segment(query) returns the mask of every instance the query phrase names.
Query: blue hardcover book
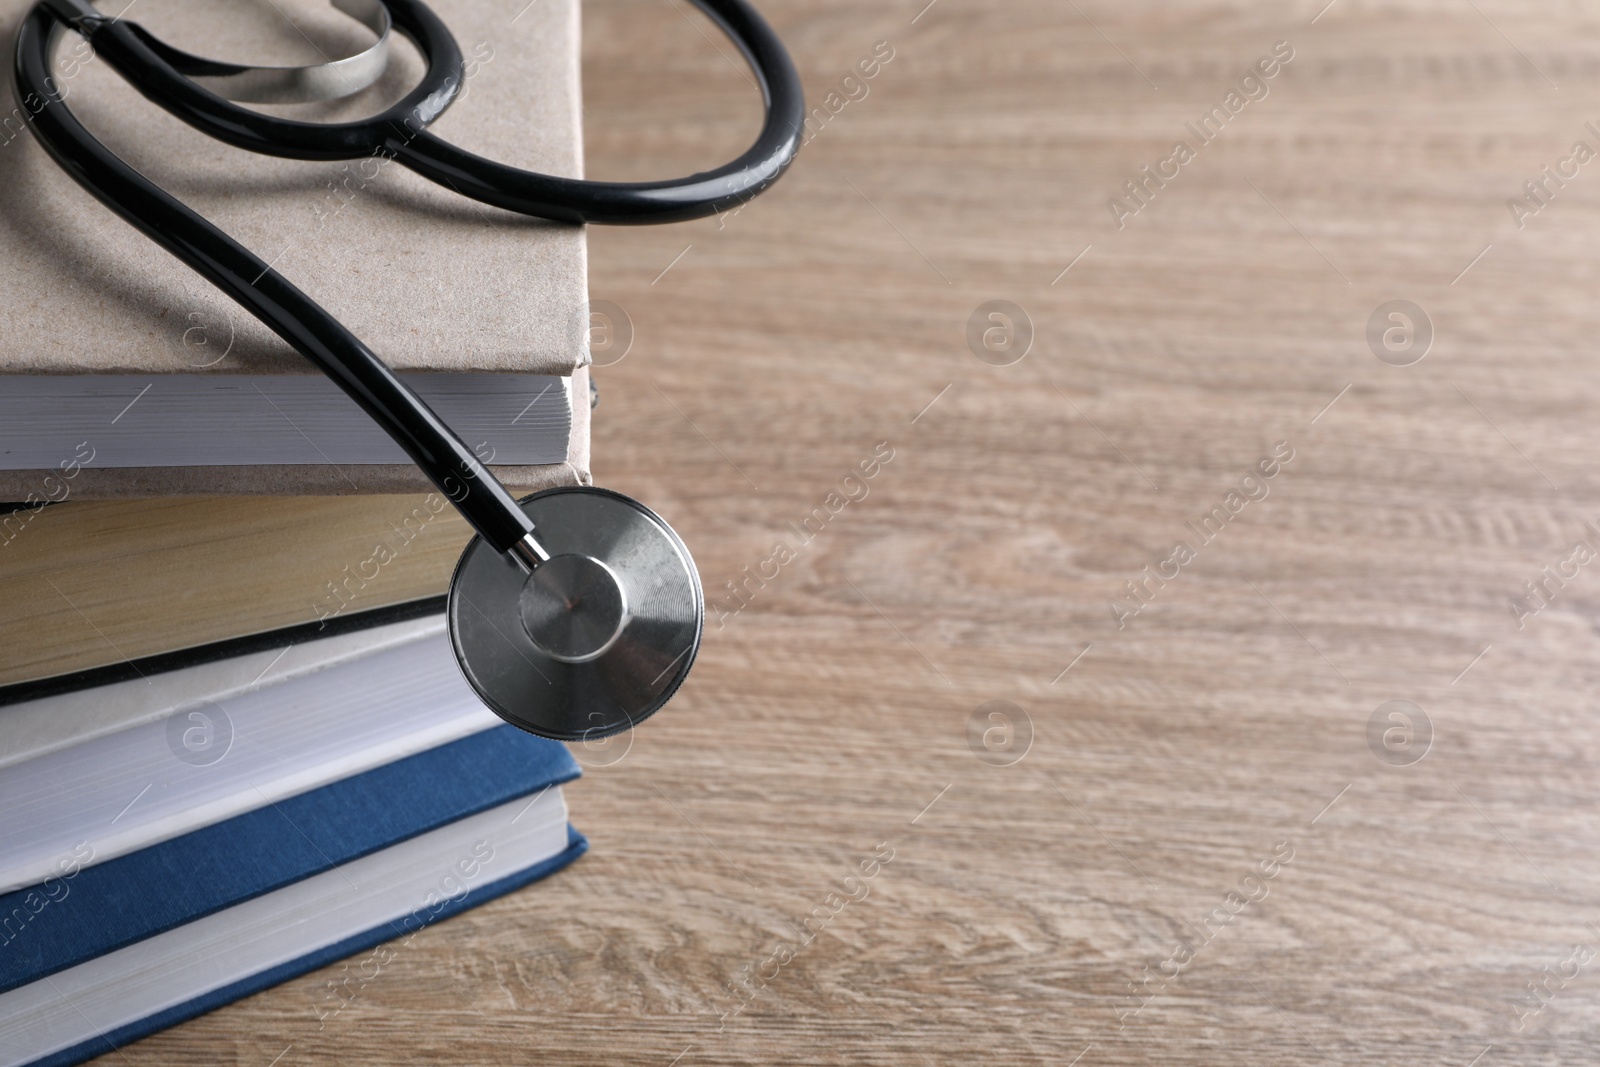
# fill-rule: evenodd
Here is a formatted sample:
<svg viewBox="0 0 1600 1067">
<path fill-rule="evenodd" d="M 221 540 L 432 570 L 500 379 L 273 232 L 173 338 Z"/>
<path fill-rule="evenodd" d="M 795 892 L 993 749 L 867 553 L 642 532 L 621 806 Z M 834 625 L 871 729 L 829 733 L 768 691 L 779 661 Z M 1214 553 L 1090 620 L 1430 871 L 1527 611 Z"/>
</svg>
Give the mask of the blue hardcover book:
<svg viewBox="0 0 1600 1067">
<path fill-rule="evenodd" d="M 423 926 L 532 882 L 572 862 L 587 848 L 585 839 L 568 825 L 560 785 L 580 772 L 564 746 L 505 727 L 496 727 L 91 867 L 66 858 L 56 878 L 0 897 L 0 1067 L 70 1065 L 353 953 L 409 937 Z"/>
</svg>

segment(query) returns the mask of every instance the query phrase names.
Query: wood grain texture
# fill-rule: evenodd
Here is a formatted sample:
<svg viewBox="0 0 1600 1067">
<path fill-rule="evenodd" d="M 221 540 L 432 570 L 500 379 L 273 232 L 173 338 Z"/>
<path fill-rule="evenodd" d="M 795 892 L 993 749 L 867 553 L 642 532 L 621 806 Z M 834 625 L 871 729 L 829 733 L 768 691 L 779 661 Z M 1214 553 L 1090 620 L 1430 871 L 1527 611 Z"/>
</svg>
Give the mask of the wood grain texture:
<svg viewBox="0 0 1600 1067">
<path fill-rule="evenodd" d="M 602 751 L 569 798 L 594 852 L 561 876 L 426 932 L 320 1026 L 315 1008 L 350 973 L 337 965 L 125 1049 L 105 1064 L 789 1064 L 1589 1064 L 1600 1035 L 1600 966 L 1566 961 L 1600 946 L 1596 695 L 1600 574 L 1584 566 L 1521 628 L 1508 603 L 1600 520 L 1596 441 L 1600 162 L 1579 169 L 1520 230 L 1506 204 L 1581 139 L 1599 148 L 1600 22 L 1583 6 L 1425 0 L 1243 3 L 766 0 L 817 103 L 881 40 L 896 57 L 816 134 L 785 181 L 734 217 L 673 228 L 591 232 L 592 294 L 626 308 L 636 335 L 626 359 L 596 371 L 595 477 L 657 506 L 694 548 L 711 597 L 760 561 L 883 440 L 895 458 L 737 614 L 711 626 L 695 675 L 620 761 Z M 585 5 L 586 136 L 590 174 L 625 179 L 689 172 L 738 151 L 759 117 L 729 48 L 684 3 L 605 0 Z M 1280 42 L 1295 58 L 1121 230 L 1106 204 Z M 1109 606 L 1283 440 L 1295 457 L 1120 630 Z M 895 858 L 739 1011 L 731 984 L 763 963 L 882 841 Z M 1404 368 L 1378 361 L 1365 338 L 1373 310 L 1396 298 L 1422 305 L 1437 334 L 1425 359 Z M 990 367 L 967 348 L 967 317 L 991 298 L 1023 306 L 1037 335 L 1020 363 Z M 1411 767 L 1385 764 L 1368 744 L 1368 720 L 1389 700 L 1414 701 L 1432 722 L 1431 752 Z M 1020 763 L 991 767 L 969 746 L 969 717 L 991 699 L 1024 708 L 1035 737 Z M 1294 858 L 1251 882 L 1283 841 Z"/>
</svg>

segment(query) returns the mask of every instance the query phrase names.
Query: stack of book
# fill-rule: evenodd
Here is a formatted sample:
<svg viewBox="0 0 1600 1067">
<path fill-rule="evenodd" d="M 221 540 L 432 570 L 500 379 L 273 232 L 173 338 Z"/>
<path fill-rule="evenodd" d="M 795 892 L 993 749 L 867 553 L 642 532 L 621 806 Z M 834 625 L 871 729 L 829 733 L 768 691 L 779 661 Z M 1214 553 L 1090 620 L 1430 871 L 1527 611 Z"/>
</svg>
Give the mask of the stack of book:
<svg viewBox="0 0 1600 1067">
<path fill-rule="evenodd" d="M 470 530 L 376 427 L 302 358 L 80 190 L 24 134 L 25 108 L 0 139 L 0 501 L 0 713 L 0 1066 L 73 1063 L 333 960 L 413 936 L 420 927 L 541 878 L 583 853 L 560 787 L 579 772 L 566 748 L 501 725 L 462 680 L 443 631 L 444 590 Z M 58 74 L 73 107 L 97 137 L 249 245 L 343 320 L 402 374 L 516 492 L 589 482 L 588 318 L 583 230 L 489 213 L 378 159 L 347 165 L 264 159 L 200 137 L 128 90 L 105 62 L 73 52 L 67 39 Z M 545 0 L 513 18 L 490 0 L 460 0 L 439 10 L 470 59 L 468 91 L 435 128 L 473 150 L 551 173 L 580 176 L 577 0 Z M 183 50 L 266 63 L 308 63 L 307 37 L 338 49 L 349 19 L 311 4 L 241 8 L 226 0 L 176 0 L 131 14 Z M 381 84 L 350 101 L 282 110 L 330 120 L 372 112 L 415 82 L 416 59 L 402 50 Z M 0 0 L 0 39 L 8 40 L 31 0 Z"/>
<path fill-rule="evenodd" d="M 560 785 L 578 773 L 565 747 L 500 724 L 459 677 L 438 614 L 406 610 L 381 621 L 368 612 L 318 634 L 292 630 L 252 640 L 247 652 L 234 641 L 128 664 L 143 673 L 131 679 L 57 692 L 1 707 L 0 711 L 0 1065 L 73 1063 L 330 961 L 414 934 L 421 926 L 533 881 L 577 858 L 586 843 L 569 825 Z"/>
</svg>

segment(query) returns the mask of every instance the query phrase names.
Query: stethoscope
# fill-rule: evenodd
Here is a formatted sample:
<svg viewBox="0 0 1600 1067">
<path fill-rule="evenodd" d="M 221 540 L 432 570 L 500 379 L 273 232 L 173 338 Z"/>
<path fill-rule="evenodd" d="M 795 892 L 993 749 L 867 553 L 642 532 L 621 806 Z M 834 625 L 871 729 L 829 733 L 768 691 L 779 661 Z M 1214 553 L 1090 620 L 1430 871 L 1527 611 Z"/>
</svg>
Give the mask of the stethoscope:
<svg viewBox="0 0 1600 1067">
<path fill-rule="evenodd" d="M 136 23 L 103 15 L 83 0 L 39 0 L 18 29 L 13 85 L 36 137 L 58 164 L 103 203 L 233 298 L 330 377 L 397 442 L 476 530 L 453 575 L 446 609 L 455 656 L 472 688 L 498 716 L 530 732 L 563 740 L 601 738 L 638 724 L 670 700 L 695 660 L 703 632 L 704 601 L 698 574 L 685 543 L 656 513 L 622 494 L 588 486 L 553 489 L 516 501 L 464 443 L 349 330 L 261 259 L 136 171 L 93 137 L 74 117 L 50 76 L 50 57 L 62 29 L 77 31 L 142 95 L 194 128 L 231 145 L 266 155 L 316 161 L 350 160 L 381 154 L 465 196 L 519 213 L 575 223 L 655 224 L 703 217 L 741 204 L 774 182 L 793 160 L 803 126 L 804 104 L 798 77 L 780 39 L 746 0 L 694 0 L 744 52 L 764 93 L 765 121 L 758 139 L 741 158 L 714 170 L 666 182 L 618 183 L 577 180 L 528 172 L 474 155 L 435 137 L 425 128 L 453 102 L 464 82 L 463 57 L 449 30 L 422 0 L 332 0 L 379 36 L 363 54 L 303 69 L 254 67 L 205 60 L 166 45 Z M 391 25 L 415 44 L 427 65 L 420 82 L 397 104 L 363 121 L 321 124 L 278 118 L 230 102 L 299 102 L 343 97 L 372 83 L 384 70 Z"/>
</svg>

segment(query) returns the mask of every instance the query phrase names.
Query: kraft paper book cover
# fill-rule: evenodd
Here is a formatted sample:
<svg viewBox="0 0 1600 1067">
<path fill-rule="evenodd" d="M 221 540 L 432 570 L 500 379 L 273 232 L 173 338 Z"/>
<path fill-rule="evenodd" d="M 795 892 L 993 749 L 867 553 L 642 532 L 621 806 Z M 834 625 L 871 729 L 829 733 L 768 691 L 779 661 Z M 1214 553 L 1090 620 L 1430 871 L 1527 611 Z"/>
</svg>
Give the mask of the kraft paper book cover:
<svg viewBox="0 0 1600 1067">
<path fill-rule="evenodd" d="M 469 202 L 381 157 L 334 163 L 275 159 L 232 148 L 191 129 L 138 95 L 81 39 L 65 34 L 53 66 L 73 113 L 108 147 L 243 243 L 324 306 L 407 380 L 436 375 L 571 375 L 589 362 L 584 229 L 521 216 Z M 228 298 L 95 200 L 56 167 L 27 129 L 32 116 L 6 86 L 0 102 L 0 379 L 65 375 L 192 376 L 240 381 L 319 372 Z M 471 151 L 549 174 L 582 176 L 578 0 L 544 0 L 521 9 L 484 0 L 450 0 L 437 6 L 466 58 L 464 91 L 432 129 Z M 309 64 L 367 47 L 371 33 L 329 5 L 240 4 L 229 0 L 166 0 L 133 8 L 127 15 L 178 47 L 219 59 L 256 63 Z M 175 465 L 118 467 L 82 463 L 70 491 L 74 498 L 214 493 L 396 493 L 430 488 L 410 463 L 219 465 L 203 456 Z M 580 377 L 569 391 L 576 400 L 550 431 L 568 435 L 568 445 L 536 463 L 492 466 L 513 489 L 525 491 L 588 480 L 587 382 Z M 344 101 L 261 107 L 281 116 L 333 122 L 373 113 L 404 93 L 421 72 L 420 56 L 396 34 L 388 69 L 376 85 Z M 43 481 L 58 465 L 0 470 L 0 501 L 45 497 Z M 0 0 L 0 38 L 10 43 L 28 2 Z M 116 15 L 122 0 L 101 8 Z"/>
</svg>

